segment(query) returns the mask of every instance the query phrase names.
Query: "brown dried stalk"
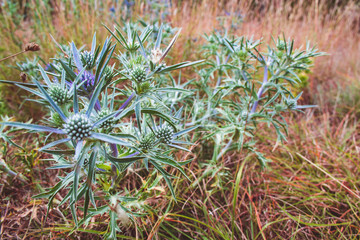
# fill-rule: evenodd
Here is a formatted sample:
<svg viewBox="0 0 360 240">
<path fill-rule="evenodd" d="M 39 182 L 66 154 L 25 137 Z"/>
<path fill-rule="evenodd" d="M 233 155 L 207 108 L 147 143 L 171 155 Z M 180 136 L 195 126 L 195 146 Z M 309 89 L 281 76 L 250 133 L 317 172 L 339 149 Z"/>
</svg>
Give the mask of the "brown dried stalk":
<svg viewBox="0 0 360 240">
<path fill-rule="evenodd" d="M 24 50 L 15 54 L 9 56 L 2 59 L 0 59 L 0 63 L 1 62 L 5 60 L 9 59 L 26 52 L 31 51 L 33 52 L 38 51 L 40 50 L 40 46 L 37 44 L 33 42 L 31 43 L 26 44 Z"/>
</svg>

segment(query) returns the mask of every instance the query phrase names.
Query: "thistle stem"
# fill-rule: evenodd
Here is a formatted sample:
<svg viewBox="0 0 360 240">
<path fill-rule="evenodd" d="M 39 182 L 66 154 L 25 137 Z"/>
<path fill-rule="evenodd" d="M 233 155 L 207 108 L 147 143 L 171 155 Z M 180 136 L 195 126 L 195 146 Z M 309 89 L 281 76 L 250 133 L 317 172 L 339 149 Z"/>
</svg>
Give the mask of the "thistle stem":
<svg viewBox="0 0 360 240">
<path fill-rule="evenodd" d="M 135 93 L 132 93 L 129 97 L 122 105 L 119 109 L 120 110 L 122 110 L 126 108 L 133 99 L 135 97 Z M 117 117 L 120 113 L 120 112 L 116 114 L 115 117 Z"/>
<path fill-rule="evenodd" d="M 225 146 L 217 156 L 216 158 L 216 162 L 226 153 L 228 149 L 231 145 L 233 141 L 234 140 L 230 139 L 226 146 Z"/>
<path fill-rule="evenodd" d="M 214 87 L 216 88 L 220 85 L 222 77 L 221 76 L 221 69 L 219 69 L 219 73 L 218 80 L 217 79 L 216 87 Z M 216 61 L 218 65 L 219 67 L 220 65 L 220 60 L 218 56 L 216 56 Z M 228 64 L 227 63 L 230 57 L 230 55 L 228 55 L 224 63 L 224 64 Z M 214 93 L 213 91 L 214 94 L 216 90 L 214 88 Z"/>
<path fill-rule="evenodd" d="M 115 182 L 117 178 L 117 170 L 114 164 L 111 164 L 111 169 L 113 173 L 111 187 L 113 187 Z M 112 152 L 113 153 L 111 153 L 113 157 L 117 157 L 118 156 L 118 152 L 116 144 L 110 144 L 110 148 Z"/>
<path fill-rule="evenodd" d="M 216 85 L 215 89 L 216 88 L 220 85 L 221 81 L 221 77 L 222 79 L 221 74 L 221 69 L 219 69 L 219 74 L 218 79 Z M 216 61 L 218 66 L 220 66 L 220 60 L 218 56 L 216 56 Z M 214 93 L 216 91 L 214 88 Z"/>
<path fill-rule="evenodd" d="M 127 156 L 128 157 L 132 157 L 137 155 L 141 153 L 140 152 L 136 152 Z"/>
<path fill-rule="evenodd" d="M 264 74 L 262 86 L 260 88 L 258 92 L 257 97 L 259 99 L 263 93 L 264 89 L 265 86 L 268 81 L 268 69 L 267 65 L 265 65 L 264 70 Z M 258 105 L 258 101 L 259 103 L 258 99 L 257 101 L 255 101 L 253 105 L 251 110 L 251 114 L 255 112 Z"/>
<path fill-rule="evenodd" d="M 135 93 L 132 93 L 129 98 L 125 101 L 119 109 L 120 110 L 122 110 L 126 108 L 135 96 Z M 117 170 L 115 166 L 116 165 L 111 164 L 111 168 L 113 173 L 112 179 L 112 183 L 111 186 L 113 187 L 115 182 L 117 178 Z M 118 155 L 117 145 L 115 144 L 110 144 L 110 148 L 112 152 L 113 153 L 111 153 L 113 157 L 117 157 Z M 114 116 L 117 117 L 120 113 L 119 111 L 119 113 Z"/>
<path fill-rule="evenodd" d="M 99 100 L 97 100 L 95 104 L 95 106 L 94 106 L 96 111 L 100 111 L 101 110 L 101 106 Z"/>
</svg>

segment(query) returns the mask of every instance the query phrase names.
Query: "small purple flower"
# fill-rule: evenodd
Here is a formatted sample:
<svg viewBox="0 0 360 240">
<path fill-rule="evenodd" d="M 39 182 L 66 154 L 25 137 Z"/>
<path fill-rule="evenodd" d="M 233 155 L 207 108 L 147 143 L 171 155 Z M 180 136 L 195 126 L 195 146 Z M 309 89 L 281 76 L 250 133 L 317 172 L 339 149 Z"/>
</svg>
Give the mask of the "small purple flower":
<svg viewBox="0 0 360 240">
<path fill-rule="evenodd" d="M 115 13 L 115 8 L 113 7 L 112 6 L 109 10 L 110 12 Z"/>
<path fill-rule="evenodd" d="M 95 82 L 95 76 L 91 73 L 87 71 L 86 71 L 82 74 L 81 79 L 81 83 L 84 82 L 83 87 L 86 91 L 90 91 L 93 90 Z"/>
<path fill-rule="evenodd" d="M 50 72 L 54 71 L 53 70 L 53 66 L 52 68 L 51 64 L 48 64 L 46 65 L 44 70 Z"/>
</svg>

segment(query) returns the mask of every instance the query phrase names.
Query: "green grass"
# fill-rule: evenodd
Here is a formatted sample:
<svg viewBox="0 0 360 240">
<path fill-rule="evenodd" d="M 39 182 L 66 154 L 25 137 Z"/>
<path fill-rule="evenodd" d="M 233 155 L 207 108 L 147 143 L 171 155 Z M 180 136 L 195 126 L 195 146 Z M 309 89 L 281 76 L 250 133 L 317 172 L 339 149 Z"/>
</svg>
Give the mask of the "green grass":
<svg viewBox="0 0 360 240">
<path fill-rule="evenodd" d="M 307 120 L 296 125 L 302 117 L 291 120 L 295 125 L 290 128 L 291 135 L 297 136 L 284 145 L 280 144 L 272 154 L 273 136 L 266 134 L 266 126 L 260 134 L 263 150 L 267 151 L 267 155 L 272 161 L 267 169 L 262 172 L 254 156 L 243 154 L 238 155 L 230 154 L 224 156 L 221 162 L 214 166 L 216 174 L 204 177 L 197 185 L 193 186 L 178 173 L 174 172 L 178 178 L 172 179 L 178 201 L 175 203 L 167 193 L 165 182 L 160 189 L 150 191 L 150 199 L 146 200 L 149 205 L 148 215 L 137 221 L 137 227 L 121 228 L 129 239 L 134 239 L 137 233 L 141 240 L 151 236 L 157 236 L 161 239 L 339 239 L 355 239 L 359 237 L 360 224 L 359 203 L 359 158 L 357 133 L 350 123 L 341 129 L 334 128 L 328 129 L 322 128 L 324 132 L 318 131 L 319 123 L 315 124 L 324 115 L 313 115 L 309 114 Z M 42 222 L 47 201 L 37 201 L 35 205 L 31 204 L 30 195 L 38 191 L 34 185 L 24 185 L 9 178 L 3 183 L 1 205 L 6 208 L 7 203 L 11 203 L 8 207 L 12 213 L 3 219 L 4 232 L 13 234 L 16 229 L 11 227 L 15 220 L 27 211 L 34 213 L 23 218 L 19 221 L 30 225 L 26 236 L 40 237 L 39 223 L 43 226 L 42 234 L 50 232 L 58 237 L 67 235 L 72 229 L 70 211 L 62 218 L 57 210 L 52 210 L 47 223 Z M 33 176 L 43 187 L 49 186 L 58 172 L 43 169 L 50 164 L 41 160 L 34 165 L 34 172 L 47 175 L 39 179 Z M 106 230 L 106 216 L 102 216 L 94 220 L 100 225 L 92 224 L 87 228 L 77 230 L 72 236 L 93 236 Z M 205 169 L 199 164 L 204 160 L 197 159 L 194 152 L 195 160 L 185 168 L 192 181 L 201 178 Z M 15 159 L 19 163 L 13 166 L 16 171 L 26 173 L 27 166 Z M 138 177 L 132 177 L 121 184 L 140 181 Z M 18 195 L 27 191 L 26 197 Z M 36 217 L 39 222 L 34 221 L 29 217 Z M 17 233 L 24 237 L 24 230 Z M 11 189 L 21 189 L 21 191 L 11 191 Z M 14 206 L 23 205 L 20 209 Z M 52 179 L 45 184 L 47 178 Z"/>
</svg>

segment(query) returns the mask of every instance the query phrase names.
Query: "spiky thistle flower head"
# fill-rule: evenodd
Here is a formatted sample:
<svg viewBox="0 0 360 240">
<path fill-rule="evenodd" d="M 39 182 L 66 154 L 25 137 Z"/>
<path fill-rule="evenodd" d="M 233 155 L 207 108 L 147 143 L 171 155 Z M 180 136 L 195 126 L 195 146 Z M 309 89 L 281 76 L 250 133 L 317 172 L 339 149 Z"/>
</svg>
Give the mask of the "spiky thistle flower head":
<svg viewBox="0 0 360 240">
<path fill-rule="evenodd" d="M 285 103 L 289 110 L 290 109 L 296 109 L 297 105 L 297 99 L 288 98 L 290 99 L 285 99 Z"/>
<path fill-rule="evenodd" d="M 147 76 L 146 71 L 144 67 L 145 66 L 140 65 L 136 65 L 131 69 L 130 70 L 130 75 L 132 79 L 133 80 L 137 82 L 144 82 L 146 80 Z"/>
<path fill-rule="evenodd" d="M 82 63 L 85 67 L 88 70 L 92 69 L 95 65 L 94 56 L 91 52 L 87 51 L 83 51 L 80 56 L 81 58 Z"/>
<path fill-rule="evenodd" d="M 62 105 L 66 103 L 69 99 L 69 94 L 67 89 L 63 88 L 59 85 L 56 84 L 56 85 L 51 86 L 49 89 L 49 94 L 52 99 L 59 105 Z"/>
<path fill-rule="evenodd" d="M 278 40 L 277 44 L 276 45 L 277 49 L 281 51 L 285 50 L 286 44 L 286 42 L 282 40 Z"/>
<path fill-rule="evenodd" d="M 83 87 L 86 91 L 91 91 L 95 86 L 94 87 L 95 83 L 95 76 L 91 73 L 87 71 L 83 72 L 83 73 L 81 77 L 81 80 L 79 81 L 84 82 Z"/>
<path fill-rule="evenodd" d="M 102 128 L 103 129 L 108 130 L 112 129 L 115 124 L 116 124 L 116 120 L 112 119 L 108 119 L 99 125 L 98 128 Z M 111 111 L 109 109 L 105 108 L 103 108 L 98 114 L 97 118 L 96 122 L 97 121 L 111 114 Z"/>
<path fill-rule="evenodd" d="M 103 79 L 104 77 L 105 81 L 109 81 L 113 78 L 114 74 L 114 66 L 110 67 L 111 66 L 106 66 L 103 73 Z"/>
<path fill-rule="evenodd" d="M 245 61 L 247 58 L 249 54 L 248 53 L 246 50 L 247 49 L 241 49 L 241 50 L 237 52 L 237 54 L 238 56 L 241 61 Z"/>
<path fill-rule="evenodd" d="M 274 105 L 274 108 L 277 113 L 278 113 L 285 110 L 287 107 L 282 104 L 277 103 L 277 104 Z"/>
<path fill-rule="evenodd" d="M 68 122 L 63 125 L 65 131 L 69 138 L 73 140 L 81 140 L 91 135 L 92 126 L 89 118 L 84 114 L 77 113 L 70 117 L 67 121 Z"/>
<path fill-rule="evenodd" d="M 145 135 L 140 141 L 139 145 L 138 145 L 141 150 L 146 151 L 150 150 L 153 147 L 154 143 L 154 136 L 151 132 L 150 134 Z"/>
<path fill-rule="evenodd" d="M 168 126 L 165 126 L 159 129 L 155 132 L 156 138 L 157 138 L 162 142 L 166 144 L 170 144 L 173 138 L 174 131 L 172 127 Z"/>
</svg>

